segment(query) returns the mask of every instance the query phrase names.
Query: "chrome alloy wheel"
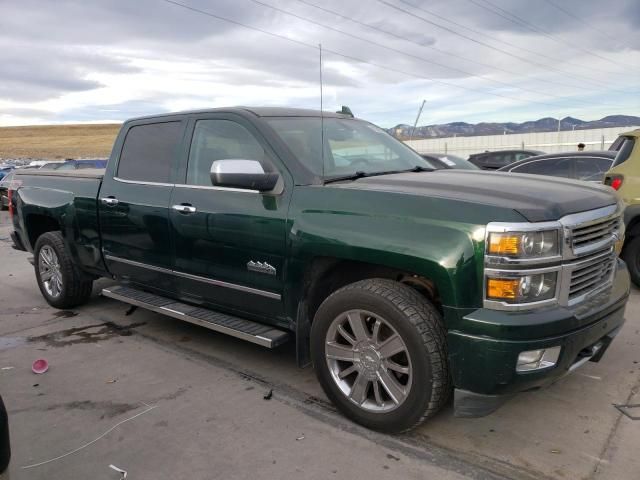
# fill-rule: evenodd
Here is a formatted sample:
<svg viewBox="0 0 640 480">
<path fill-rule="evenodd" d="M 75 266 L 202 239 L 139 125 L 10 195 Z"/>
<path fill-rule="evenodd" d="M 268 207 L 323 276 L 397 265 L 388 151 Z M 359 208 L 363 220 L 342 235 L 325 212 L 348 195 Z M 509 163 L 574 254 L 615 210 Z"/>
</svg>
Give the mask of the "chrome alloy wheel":
<svg viewBox="0 0 640 480">
<path fill-rule="evenodd" d="M 60 265 L 58 257 L 53 248 L 48 245 L 44 245 L 40 250 L 38 258 L 38 265 L 39 275 L 45 290 L 49 296 L 56 298 L 61 294 L 63 283 L 62 278 L 62 274 L 60 270 Z"/>
<path fill-rule="evenodd" d="M 325 343 L 325 356 L 331 376 L 336 384 L 347 398 L 364 410 L 372 412 L 387 412 L 395 409 L 405 401 L 409 393 L 412 380 L 412 371 L 411 362 L 406 344 L 397 332 L 384 318 L 364 310 L 351 310 L 341 314 L 333 320 L 327 332 Z"/>
</svg>

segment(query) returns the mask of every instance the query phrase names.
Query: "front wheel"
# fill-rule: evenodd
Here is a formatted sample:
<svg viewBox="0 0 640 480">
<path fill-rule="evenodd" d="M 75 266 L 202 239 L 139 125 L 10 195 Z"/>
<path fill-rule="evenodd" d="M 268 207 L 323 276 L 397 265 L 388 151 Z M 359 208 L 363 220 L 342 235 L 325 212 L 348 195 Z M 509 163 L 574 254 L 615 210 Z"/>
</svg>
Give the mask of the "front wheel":
<svg viewBox="0 0 640 480">
<path fill-rule="evenodd" d="M 86 303 L 91 294 L 93 281 L 84 279 L 73 262 L 65 246 L 61 233 L 56 231 L 42 234 L 36 242 L 34 253 L 35 260 L 34 264 L 37 282 L 43 296 L 51 306 L 62 309 L 71 308 Z"/>
<path fill-rule="evenodd" d="M 370 279 L 353 283 L 335 292 L 324 301 L 316 313 L 311 332 L 311 350 L 314 367 L 322 387 L 327 395 L 342 412 L 355 421 L 371 429 L 393 433 L 408 430 L 436 413 L 446 401 L 451 390 L 447 363 L 445 334 L 441 316 L 432 304 L 412 288 L 394 281 L 383 279 Z"/>
</svg>

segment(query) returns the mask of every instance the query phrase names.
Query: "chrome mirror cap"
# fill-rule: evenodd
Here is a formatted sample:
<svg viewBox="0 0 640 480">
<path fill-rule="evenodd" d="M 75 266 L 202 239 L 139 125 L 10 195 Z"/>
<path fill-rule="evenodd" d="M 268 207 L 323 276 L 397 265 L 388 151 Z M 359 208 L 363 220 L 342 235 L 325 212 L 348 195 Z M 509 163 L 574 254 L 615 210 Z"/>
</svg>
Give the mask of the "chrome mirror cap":
<svg viewBox="0 0 640 480">
<path fill-rule="evenodd" d="M 265 172 L 260 162 L 254 160 L 232 159 L 224 159 L 222 160 L 215 160 L 212 164 L 210 172 L 211 181 L 213 186 L 249 190 L 259 192 L 267 192 L 273 190 L 277 185 L 279 178 L 279 173 Z"/>
<path fill-rule="evenodd" d="M 260 162 L 255 160 L 233 159 L 224 159 L 222 160 L 215 160 L 212 164 L 210 172 L 212 176 L 215 174 L 265 174 L 264 170 Z"/>
</svg>

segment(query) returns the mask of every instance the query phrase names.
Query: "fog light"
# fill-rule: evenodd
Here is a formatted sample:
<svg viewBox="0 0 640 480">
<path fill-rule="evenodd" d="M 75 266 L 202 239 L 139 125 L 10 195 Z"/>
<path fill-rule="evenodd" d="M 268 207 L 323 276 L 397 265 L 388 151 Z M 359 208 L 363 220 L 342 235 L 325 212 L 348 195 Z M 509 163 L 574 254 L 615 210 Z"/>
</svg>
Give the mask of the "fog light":
<svg viewBox="0 0 640 480">
<path fill-rule="evenodd" d="M 520 352 L 517 363 L 516 371 L 520 372 L 527 371 L 532 371 L 551 367 L 556 365 L 562 347 L 558 346 L 545 349 Z"/>
</svg>

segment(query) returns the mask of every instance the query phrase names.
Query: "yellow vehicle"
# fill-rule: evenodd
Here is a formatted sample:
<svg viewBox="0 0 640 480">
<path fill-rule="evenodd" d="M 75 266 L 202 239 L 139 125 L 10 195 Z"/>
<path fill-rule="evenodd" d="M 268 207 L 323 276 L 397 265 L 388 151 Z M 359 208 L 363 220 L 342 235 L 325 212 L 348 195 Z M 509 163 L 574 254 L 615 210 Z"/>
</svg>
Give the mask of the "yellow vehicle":
<svg viewBox="0 0 640 480">
<path fill-rule="evenodd" d="M 604 183 L 618 191 L 626 206 L 624 216 L 626 231 L 626 236 L 621 256 L 627 264 L 631 278 L 635 285 L 640 287 L 640 128 L 632 131 L 621 134 L 610 149 L 618 152 L 610 170 L 605 175 Z"/>
</svg>

